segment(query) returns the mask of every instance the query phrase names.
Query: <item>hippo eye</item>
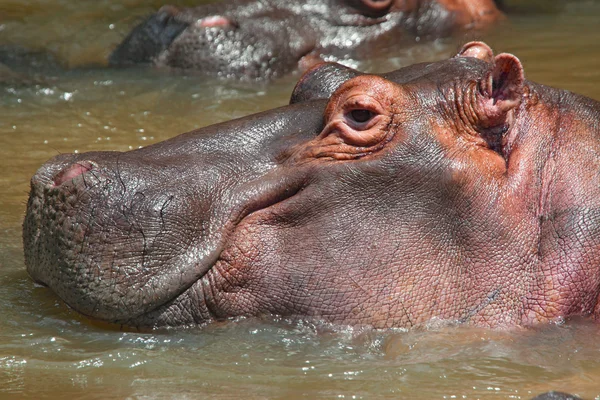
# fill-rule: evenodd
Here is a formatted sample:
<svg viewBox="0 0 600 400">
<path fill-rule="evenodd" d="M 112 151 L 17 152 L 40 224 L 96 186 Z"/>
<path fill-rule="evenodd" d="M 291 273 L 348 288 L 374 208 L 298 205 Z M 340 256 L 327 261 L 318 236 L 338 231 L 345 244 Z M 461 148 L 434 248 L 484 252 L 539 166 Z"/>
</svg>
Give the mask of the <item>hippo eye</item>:
<svg viewBox="0 0 600 400">
<path fill-rule="evenodd" d="M 373 112 L 366 109 L 353 109 L 349 114 L 350 119 L 354 122 L 362 124 L 363 123 L 367 122 L 374 117 L 374 113 Z"/>
</svg>

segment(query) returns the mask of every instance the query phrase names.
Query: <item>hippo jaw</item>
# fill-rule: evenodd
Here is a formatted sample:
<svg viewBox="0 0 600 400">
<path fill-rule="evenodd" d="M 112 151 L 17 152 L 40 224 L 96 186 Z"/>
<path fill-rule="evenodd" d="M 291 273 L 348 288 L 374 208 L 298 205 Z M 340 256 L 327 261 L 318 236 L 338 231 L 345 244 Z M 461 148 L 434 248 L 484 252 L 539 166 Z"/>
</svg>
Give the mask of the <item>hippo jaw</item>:
<svg viewBox="0 0 600 400">
<path fill-rule="evenodd" d="M 97 152 L 58 156 L 43 165 L 31 180 L 31 191 L 23 227 L 26 268 L 34 280 L 49 287 L 74 309 L 90 317 L 110 322 L 126 323 L 138 319 L 178 297 L 203 276 L 215 263 L 230 234 L 247 215 L 280 202 L 293 195 L 302 184 L 301 175 L 282 175 L 273 169 L 273 159 L 281 146 L 279 135 L 287 135 L 291 129 L 299 141 L 305 135 L 313 136 L 320 123 L 318 103 L 308 109 L 299 107 L 273 123 L 275 111 L 189 133 L 160 144 L 129 152 Z M 180 325 L 199 321 L 182 316 L 172 324 Z M 247 152 L 240 152 L 237 143 L 243 143 Z M 148 325 L 140 322 L 130 322 L 135 325 Z M 256 149 L 264 150 L 259 156 Z"/>
</svg>

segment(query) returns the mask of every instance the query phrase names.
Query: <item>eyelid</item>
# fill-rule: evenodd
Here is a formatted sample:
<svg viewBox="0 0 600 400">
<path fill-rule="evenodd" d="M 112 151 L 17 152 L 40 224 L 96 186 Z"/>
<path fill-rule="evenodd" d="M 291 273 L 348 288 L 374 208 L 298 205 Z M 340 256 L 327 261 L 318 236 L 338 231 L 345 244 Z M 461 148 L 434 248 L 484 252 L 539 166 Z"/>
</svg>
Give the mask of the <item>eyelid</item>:
<svg viewBox="0 0 600 400">
<path fill-rule="evenodd" d="M 367 110 L 375 114 L 383 114 L 383 109 L 378 101 L 367 95 L 362 94 L 358 95 L 352 96 L 346 99 L 343 104 L 342 107 L 344 114 L 348 113 L 354 110 L 362 109 Z"/>
</svg>

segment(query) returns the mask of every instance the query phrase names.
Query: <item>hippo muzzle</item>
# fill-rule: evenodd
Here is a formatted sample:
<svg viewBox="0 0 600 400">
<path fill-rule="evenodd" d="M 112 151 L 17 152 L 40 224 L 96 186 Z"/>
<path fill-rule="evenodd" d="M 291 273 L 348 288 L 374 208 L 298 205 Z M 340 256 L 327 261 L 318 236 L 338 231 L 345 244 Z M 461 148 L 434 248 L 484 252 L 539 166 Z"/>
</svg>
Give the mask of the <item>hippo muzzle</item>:
<svg viewBox="0 0 600 400">
<path fill-rule="evenodd" d="M 247 215 L 293 195 L 302 185 L 301 177 L 271 171 L 285 139 L 286 145 L 316 134 L 321 124 L 317 104 L 274 111 L 190 133 L 160 144 L 130 152 L 96 152 L 81 154 L 62 154 L 44 164 L 32 178 L 28 210 L 24 223 L 24 243 L 28 272 L 35 281 L 51 287 L 68 304 L 79 312 L 95 318 L 126 323 L 159 307 L 178 297 L 202 277 L 215 263 L 231 230 Z"/>
</svg>

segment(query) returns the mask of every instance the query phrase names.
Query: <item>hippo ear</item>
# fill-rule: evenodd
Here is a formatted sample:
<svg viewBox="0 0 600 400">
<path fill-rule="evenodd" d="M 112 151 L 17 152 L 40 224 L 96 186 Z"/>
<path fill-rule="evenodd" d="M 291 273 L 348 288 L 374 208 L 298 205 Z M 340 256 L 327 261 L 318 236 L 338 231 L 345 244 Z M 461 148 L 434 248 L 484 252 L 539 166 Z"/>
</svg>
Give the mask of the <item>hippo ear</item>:
<svg viewBox="0 0 600 400">
<path fill-rule="evenodd" d="M 482 42 L 478 41 L 473 41 L 465 44 L 459 52 L 456 57 L 468 57 L 477 58 L 484 61 L 491 63 L 494 59 L 493 51 L 488 45 Z"/>
<path fill-rule="evenodd" d="M 479 83 L 479 88 L 482 98 L 480 102 L 479 120 L 481 128 L 490 128 L 505 124 L 507 113 L 519 105 L 522 97 L 525 79 L 522 65 L 518 58 L 511 54 L 503 53 L 495 57 L 493 65 L 491 69 Z"/>
<path fill-rule="evenodd" d="M 337 63 L 321 63 L 313 67 L 304 73 L 296 85 L 292 93 L 290 104 L 319 99 L 327 99 L 346 81 L 362 74 L 360 72 Z"/>
</svg>

